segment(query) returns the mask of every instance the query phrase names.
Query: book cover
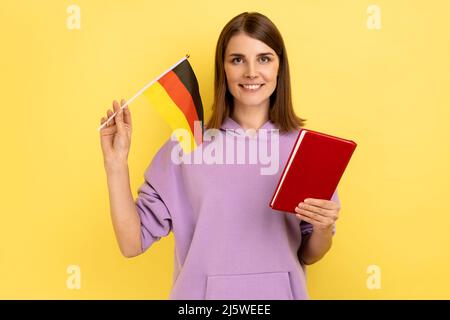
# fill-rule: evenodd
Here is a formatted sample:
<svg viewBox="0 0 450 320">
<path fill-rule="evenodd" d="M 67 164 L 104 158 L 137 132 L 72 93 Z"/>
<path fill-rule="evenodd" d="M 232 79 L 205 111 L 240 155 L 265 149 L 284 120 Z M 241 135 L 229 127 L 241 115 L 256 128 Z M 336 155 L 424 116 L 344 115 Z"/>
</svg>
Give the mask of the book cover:
<svg viewBox="0 0 450 320">
<path fill-rule="evenodd" d="M 330 200 L 346 168 L 357 145 L 354 141 L 341 138 L 308 129 L 301 129 L 282 173 L 269 205 L 272 209 L 294 213 L 296 206 L 307 198 L 325 199 Z"/>
</svg>

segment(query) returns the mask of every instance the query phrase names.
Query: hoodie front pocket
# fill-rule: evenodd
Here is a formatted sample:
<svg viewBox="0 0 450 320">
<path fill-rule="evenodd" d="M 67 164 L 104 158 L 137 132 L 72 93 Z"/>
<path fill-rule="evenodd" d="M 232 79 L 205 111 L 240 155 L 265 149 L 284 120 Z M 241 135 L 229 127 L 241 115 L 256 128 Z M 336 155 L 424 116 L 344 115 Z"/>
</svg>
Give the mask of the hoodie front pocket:
<svg viewBox="0 0 450 320">
<path fill-rule="evenodd" d="M 207 300 L 292 300 L 293 296 L 288 272 L 269 272 L 265 273 L 240 274 L 228 275 L 212 275 L 208 276 L 205 298 Z"/>
</svg>

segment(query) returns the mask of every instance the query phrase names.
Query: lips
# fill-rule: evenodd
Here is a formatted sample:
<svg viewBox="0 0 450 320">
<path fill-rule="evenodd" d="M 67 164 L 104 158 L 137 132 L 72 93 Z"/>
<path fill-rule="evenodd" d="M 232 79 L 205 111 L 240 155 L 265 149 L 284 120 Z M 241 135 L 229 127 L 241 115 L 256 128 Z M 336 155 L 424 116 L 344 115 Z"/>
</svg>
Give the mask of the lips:
<svg viewBox="0 0 450 320">
<path fill-rule="evenodd" d="M 238 85 L 246 91 L 256 91 L 260 89 L 264 84 L 240 84 Z"/>
</svg>

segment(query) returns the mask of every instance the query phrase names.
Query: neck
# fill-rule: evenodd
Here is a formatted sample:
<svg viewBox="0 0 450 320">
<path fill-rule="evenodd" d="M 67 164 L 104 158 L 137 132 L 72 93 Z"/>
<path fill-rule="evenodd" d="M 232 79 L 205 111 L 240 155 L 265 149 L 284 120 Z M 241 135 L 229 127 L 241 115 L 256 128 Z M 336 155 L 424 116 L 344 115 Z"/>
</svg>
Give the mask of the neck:
<svg viewBox="0 0 450 320">
<path fill-rule="evenodd" d="M 262 106 L 261 105 L 257 106 L 239 105 L 235 105 L 232 113 L 230 117 L 240 125 L 244 130 L 253 129 L 257 130 L 269 120 L 269 100 L 267 103 Z"/>
</svg>

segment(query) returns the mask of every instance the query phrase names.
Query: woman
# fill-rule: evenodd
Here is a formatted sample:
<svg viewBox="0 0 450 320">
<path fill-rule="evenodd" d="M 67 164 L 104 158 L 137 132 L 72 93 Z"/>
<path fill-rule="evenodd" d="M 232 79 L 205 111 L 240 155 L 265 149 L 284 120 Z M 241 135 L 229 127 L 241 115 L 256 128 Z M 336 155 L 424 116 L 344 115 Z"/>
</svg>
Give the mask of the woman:
<svg viewBox="0 0 450 320">
<path fill-rule="evenodd" d="M 295 116 L 292 105 L 288 61 L 282 37 L 274 24 L 263 14 L 245 12 L 232 19 L 223 29 L 216 46 L 215 77 L 215 94 L 212 117 L 205 128 L 216 131 L 215 139 L 206 140 L 192 154 L 204 159 L 212 155 L 204 151 L 213 147 L 231 158 L 229 146 L 244 145 L 244 163 L 229 161 L 204 161 L 200 163 L 175 163 L 171 156 L 178 143 L 170 139 L 158 151 L 144 175 L 145 181 L 138 191 L 138 198 L 134 201 L 130 188 L 127 160 L 131 135 L 131 115 L 128 107 L 121 109 L 115 100 L 113 104 L 114 111 L 119 111 L 114 121 L 101 131 L 101 142 L 108 182 L 112 220 L 121 252 L 127 257 L 139 255 L 149 248 L 151 244 L 173 231 L 175 238 L 175 268 L 170 299 L 308 299 L 304 265 L 316 262 L 329 250 L 340 205 L 336 190 L 331 200 L 309 199 L 295 208 L 296 214 L 274 211 L 268 205 L 287 159 L 304 120 Z M 274 173 L 262 174 L 261 169 L 266 163 L 248 163 L 251 141 L 257 140 L 261 149 L 269 147 L 279 164 Z M 107 110 L 108 117 L 114 112 Z"/>
</svg>

